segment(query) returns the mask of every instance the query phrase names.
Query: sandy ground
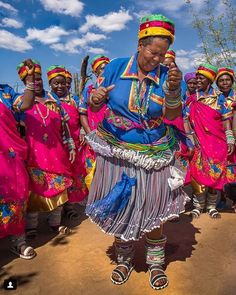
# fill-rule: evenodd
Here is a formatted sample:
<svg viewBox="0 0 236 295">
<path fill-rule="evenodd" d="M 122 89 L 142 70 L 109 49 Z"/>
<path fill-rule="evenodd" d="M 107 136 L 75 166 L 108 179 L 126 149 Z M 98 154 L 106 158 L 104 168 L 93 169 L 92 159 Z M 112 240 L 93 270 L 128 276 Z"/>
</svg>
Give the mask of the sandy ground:
<svg viewBox="0 0 236 295">
<path fill-rule="evenodd" d="M 79 221 L 73 223 L 73 234 L 66 237 L 55 236 L 48 232 L 44 215 L 41 219 L 38 238 L 32 243 L 38 254 L 35 259 L 28 261 L 17 258 L 8 251 L 8 239 L 1 240 L 0 247 L 0 284 L 5 278 L 13 277 L 18 280 L 18 287 L 16 291 L 5 291 L 0 288 L 0 294 L 49 295 L 104 295 L 108 294 L 117 295 L 161 294 L 176 295 L 236 295 L 236 215 L 229 212 L 223 212 L 221 220 L 211 220 L 207 214 L 203 214 L 200 219 L 192 222 L 187 214 L 181 215 L 180 222 L 176 223 L 167 222 L 165 226 L 165 232 L 168 236 L 167 253 L 167 273 L 169 280 L 169 287 L 161 291 L 155 291 L 150 288 L 148 280 L 148 273 L 145 265 L 144 254 L 144 244 L 143 240 L 136 243 L 136 267 L 127 283 L 121 286 L 116 286 L 111 283 L 109 278 L 114 265 L 114 258 L 113 237 L 102 233 L 96 225 L 90 222 L 83 213 L 83 208 L 78 206 L 80 213 Z"/>
</svg>

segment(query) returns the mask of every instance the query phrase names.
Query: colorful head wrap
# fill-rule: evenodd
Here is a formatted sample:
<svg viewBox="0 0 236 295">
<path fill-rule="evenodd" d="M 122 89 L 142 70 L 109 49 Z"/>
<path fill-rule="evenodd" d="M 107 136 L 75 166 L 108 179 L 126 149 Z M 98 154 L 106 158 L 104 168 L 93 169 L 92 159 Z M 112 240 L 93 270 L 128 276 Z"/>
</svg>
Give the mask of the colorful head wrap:
<svg viewBox="0 0 236 295">
<path fill-rule="evenodd" d="M 231 77 L 233 81 L 235 81 L 235 77 L 234 70 L 230 68 L 222 67 L 223 68 L 219 68 L 217 73 L 216 80 L 217 81 L 219 77 L 225 74 L 227 74 Z"/>
<path fill-rule="evenodd" d="M 17 71 L 19 76 L 22 81 L 24 80 L 27 75 L 27 71 L 26 67 L 22 61 L 17 67 Z M 37 73 L 41 75 L 42 74 L 41 70 L 41 66 L 39 62 L 36 60 L 32 60 L 33 64 L 34 62 L 35 73 Z"/>
<path fill-rule="evenodd" d="M 65 70 L 66 78 L 70 78 L 72 81 L 72 74 L 67 70 Z"/>
<path fill-rule="evenodd" d="M 48 80 L 50 83 L 50 80 L 60 75 L 66 78 L 66 71 L 64 66 L 59 65 L 56 65 L 52 66 L 47 69 L 47 74 Z"/>
<path fill-rule="evenodd" d="M 196 79 L 196 73 L 194 72 L 189 72 L 191 73 L 186 73 L 184 77 L 184 79 L 186 83 L 190 80 L 192 79 Z"/>
<path fill-rule="evenodd" d="M 95 55 L 92 59 L 90 65 L 91 63 L 92 71 L 95 73 L 98 67 L 103 63 L 104 63 L 108 64 L 110 61 L 111 60 L 107 57 L 103 55 Z"/>
<path fill-rule="evenodd" d="M 176 57 L 176 54 L 174 50 L 172 49 L 170 49 L 166 52 L 165 57 L 166 58 L 172 58 L 174 61 Z"/>
<path fill-rule="evenodd" d="M 166 36 L 170 37 L 172 43 L 174 42 L 175 28 L 174 22 L 164 16 L 160 14 L 155 14 L 151 15 L 148 15 L 142 18 L 141 17 L 140 26 L 138 37 L 139 40 L 146 37 L 151 36 Z"/>
<path fill-rule="evenodd" d="M 217 67 L 214 66 L 210 64 L 206 63 L 202 64 L 198 67 L 198 68 L 196 72 L 196 74 L 201 74 L 207 78 L 212 82 L 214 82 L 217 74 L 217 69 L 218 71 Z"/>
</svg>

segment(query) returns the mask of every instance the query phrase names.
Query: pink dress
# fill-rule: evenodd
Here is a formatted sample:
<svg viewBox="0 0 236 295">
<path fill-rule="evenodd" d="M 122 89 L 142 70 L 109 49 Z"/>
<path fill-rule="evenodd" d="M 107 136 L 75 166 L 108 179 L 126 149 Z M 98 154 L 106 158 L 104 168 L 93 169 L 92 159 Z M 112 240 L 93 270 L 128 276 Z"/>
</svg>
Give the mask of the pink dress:
<svg viewBox="0 0 236 295">
<path fill-rule="evenodd" d="M 69 159 L 69 153 L 65 144 L 63 144 L 62 133 L 63 135 L 61 114 L 59 113 L 56 101 L 51 97 L 45 97 L 45 103 L 36 102 L 34 106 L 31 110 L 26 111 L 25 123 L 26 125 L 26 138 L 29 148 L 29 152 L 27 164 L 28 170 L 30 174 L 30 189 L 31 193 L 28 211 L 50 211 L 65 203 L 68 199 L 67 190 L 72 186 L 72 176 Z"/>
<path fill-rule="evenodd" d="M 68 201 L 72 203 L 76 202 L 80 202 L 86 198 L 88 194 L 88 190 L 85 183 L 86 170 L 85 167 L 85 160 L 81 158 L 79 137 L 80 135 L 80 127 L 79 114 L 76 102 L 70 94 L 66 98 L 62 100 L 62 105 L 66 111 L 70 118 L 68 122 L 71 134 L 71 136 L 74 140 L 77 152 L 76 154 L 76 158 L 74 162 L 70 167 L 72 174 L 73 178 L 73 182 L 72 186 L 68 189 Z"/>
<path fill-rule="evenodd" d="M 221 102 L 215 97 L 202 98 L 196 95 L 191 95 L 188 99 L 187 103 L 189 107 L 189 120 L 195 132 L 201 147 L 195 149 L 194 155 L 190 163 L 190 175 L 200 184 L 220 190 L 224 188 L 224 184 L 228 182 L 227 177 L 227 146 L 225 132 L 223 126 L 223 119 L 229 119 L 231 115 L 231 111 Z"/>
<path fill-rule="evenodd" d="M 94 88 L 93 85 L 89 85 L 84 91 L 82 96 L 80 100 L 79 109 L 80 114 L 84 114 L 88 116 L 88 123 L 91 130 L 91 131 L 97 129 L 98 124 L 104 119 L 106 109 L 107 109 L 106 105 L 105 105 L 97 112 L 93 112 L 90 108 L 87 103 L 89 97 Z M 82 160 L 85 161 L 86 173 L 87 175 L 85 181 L 88 188 L 90 187 L 95 169 L 96 159 L 96 154 L 88 144 L 85 144 L 81 149 Z"/>
<path fill-rule="evenodd" d="M 8 235 L 23 235 L 25 228 L 24 214 L 26 202 L 29 194 L 28 187 L 28 174 L 25 165 L 25 161 L 27 157 L 27 146 L 24 140 L 19 137 L 16 126 L 16 121 L 11 110 L 6 107 L 0 98 L 0 132 L 1 136 L 0 145 L 0 161 L 1 165 L 0 174 L 0 239 Z"/>
</svg>

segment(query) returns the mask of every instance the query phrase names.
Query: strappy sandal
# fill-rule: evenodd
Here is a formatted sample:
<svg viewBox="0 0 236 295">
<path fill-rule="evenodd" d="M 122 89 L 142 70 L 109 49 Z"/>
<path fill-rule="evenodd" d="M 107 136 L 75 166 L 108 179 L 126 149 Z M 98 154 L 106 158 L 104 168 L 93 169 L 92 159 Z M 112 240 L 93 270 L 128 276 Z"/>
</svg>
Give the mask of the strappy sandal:
<svg viewBox="0 0 236 295">
<path fill-rule="evenodd" d="M 10 249 L 10 251 L 19 257 L 26 260 L 29 260 L 35 257 L 36 256 L 36 252 L 34 250 L 31 246 L 27 246 L 26 243 L 22 243 L 17 245 L 12 245 Z M 26 247 L 23 251 L 23 253 L 21 250 L 23 246 L 26 246 Z"/>
<path fill-rule="evenodd" d="M 169 283 L 167 277 L 164 272 L 163 268 L 159 265 L 151 265 L 149 268 L 149 282 L 151 287 L 155 290 L 159 290 L 163 289 L 167 287 Z M 156 286 L 156 283 L 164 278 L 166 281 L 166 283 L 162 285 Z M 157 271 L 160 273 L 153 276 L 152 277 L 152 273 L 153 271 Z"/>
<path fill-rule="evenodd" d="M 123 262 L 125 263 L 118 264 L 116 268 L 113 270 L 110 278 L 113 284 L 118 285 L 124 284 L 129 278 L 130 275 L 134 267 L 133 265 L 127 262 Z M 120 271 L 119 267 L 123 267 L 126 268 L 127 272 L 127 274 L 125 274 L 121 269 Z M 113 274 L 117 274 L 120 279 L 121 280 L 116 280 L 113 278 Z"/>
<path fill-rule="evenodd" d="M 221 214 L 216 210 L 218 209 L 213 208 L 211 209 L 209 209 L 208 212 L 209 216 L 213 219 L 220 219 L 221 218 Z"/>
<path fill-rule="evenodd" d="M 202 210 L 200 209 L 195 209 L 197 208 L 193 209 L 190 213 L 190 217 L 193 219 L 198 219 L 200 216 L 202 212 Z"/>
<path fill-rule="evenodd" d="M 153 265 L 149 267 L 149 274 L 150 274 L 149 278 L 149 282 L 151 287 L 156 290 L 160 290 L 165 288 L 167 287 L 169 283 L 167 277 L 164 272 L 163 268 L 159 265 Z M 162 285 L 156 286 L 156 283 L 164 278 L 166 281 L 166 283 Z M 155 274 L 152 278 L 152 272 L 154 271 L 158 271 L 160 273 L 156 275 Z"/>
</svg>

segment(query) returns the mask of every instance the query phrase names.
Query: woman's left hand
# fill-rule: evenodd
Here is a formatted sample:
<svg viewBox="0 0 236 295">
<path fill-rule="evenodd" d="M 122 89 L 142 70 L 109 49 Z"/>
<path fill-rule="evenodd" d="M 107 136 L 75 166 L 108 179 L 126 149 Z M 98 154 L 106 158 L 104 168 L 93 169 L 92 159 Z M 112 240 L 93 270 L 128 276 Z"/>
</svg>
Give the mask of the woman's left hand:
<svg viewBox="0 0 236 295">
<path fill-rule="evenodd" d="M 182 73 L 176 65 L 172 62 L 169 68 L 167 81 L 167 85 L 169 89 L 169 90 L 173 91 L 179 89 L 181 84 L 182 78 Z"/>
<path fill-rule="evenodd" d="M 76 152 L 73 148 L 69 153 L 69 160 L 71 163 L 72 165 L 74 163 L 76 156 Z"/>
<path fill-rule="evenodd" d="M 30 59 L 28 59 L 24 61 L 24 65 L 25 65 L 27 71 L 27 75 L 34 75 L 34 64 L 32 60 Z"/>
<path fill-rule="evenodd" d="M 234 144 L 228 144 L 228 155 L 231 155 L 234 151 Z"/>
</svg>

